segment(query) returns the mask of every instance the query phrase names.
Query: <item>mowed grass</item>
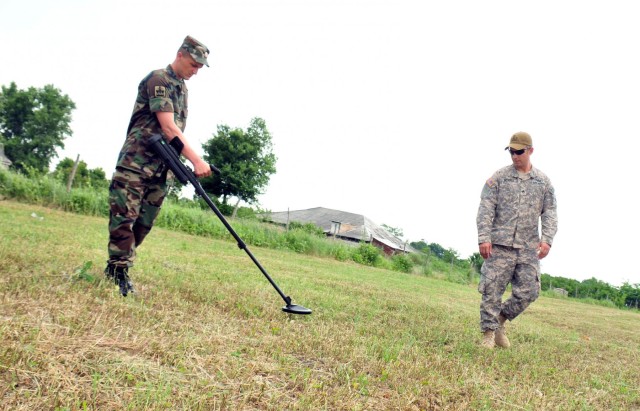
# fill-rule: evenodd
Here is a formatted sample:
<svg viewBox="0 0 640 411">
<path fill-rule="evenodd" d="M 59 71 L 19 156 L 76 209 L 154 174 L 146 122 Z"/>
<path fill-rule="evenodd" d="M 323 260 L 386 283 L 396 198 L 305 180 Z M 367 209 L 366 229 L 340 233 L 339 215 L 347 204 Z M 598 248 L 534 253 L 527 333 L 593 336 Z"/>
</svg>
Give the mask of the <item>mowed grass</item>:
<svg viewBox="0 0 640 411">
<path fill-rule="evenodd" d="M 235 243 L 155 229 L 138 251 L 138 260 L 131 272 L 137 294 L 123 299 L 114 285 L 102 280 L 107 241 L 107 220 L 0 200 L 0 402 L 2 409 L 21 410 L 444 410 L 640 410 L 640 313 L 542 297 L 508 327 L 512 349 L 488 351 L 479 348 L 478 309 L 480 297 L 474 286 L 459 285 L 435 279 L 263 248 L 250 248 L 280 287 L 297 303 L 313 309 L 311 316 L 295 316 L 281 312 L 284 302 L 245 253 Z"/>
</svg>

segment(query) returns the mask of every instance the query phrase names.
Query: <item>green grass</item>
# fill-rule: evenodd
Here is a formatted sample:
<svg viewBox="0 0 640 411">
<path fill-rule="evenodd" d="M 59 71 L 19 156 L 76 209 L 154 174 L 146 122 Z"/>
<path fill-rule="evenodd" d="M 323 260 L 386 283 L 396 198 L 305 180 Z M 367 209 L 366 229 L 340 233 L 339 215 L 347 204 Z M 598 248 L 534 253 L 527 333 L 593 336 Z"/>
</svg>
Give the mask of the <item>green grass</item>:
<svg viewBox="0 0 640 411">
<path fill-rule="evenodd" d="M 409 274 L 275 249 L 256 247 L 250 248 L 281 288 L 298 303 L 315 310 L 311 316 L 294 316 L 281 312 L 283 301 L 243 251 L 232 241 L 200 237 L 156 228 L 140 248 L 136 265 L 131 272 L 138 293 L 122 299 L 115 286 L 102 280 L 107 240 L 107 219 L 0 200 L 0 403 L 3 409 L 100 410 L 319 410 L 485 410 L 640 410 L 640 315 L 636 312 L 578 303 L 568 299 L 542 297 L 508 327 L 512 349 L 485 351 L 479 347 L 478 310 L 480 297 L 473 285 L 457 284 L 419 274 Z"/>
</svg>

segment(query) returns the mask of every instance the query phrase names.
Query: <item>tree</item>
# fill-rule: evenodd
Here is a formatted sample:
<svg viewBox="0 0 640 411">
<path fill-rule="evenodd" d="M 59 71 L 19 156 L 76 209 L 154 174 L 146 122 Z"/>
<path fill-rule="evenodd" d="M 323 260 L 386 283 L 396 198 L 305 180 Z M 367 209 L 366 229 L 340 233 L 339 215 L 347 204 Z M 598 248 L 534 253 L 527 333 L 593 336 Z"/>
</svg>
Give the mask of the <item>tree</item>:
<svg viewBox="0 0 640 411">
<path fill-rule="evenodd" d="M 637 309 L 640 308 L 640 284 L 632 284 L 625 282 L 620 288 L 620 292 L 622 296 L 624 306 Z"/>
<path fill-rule="evenodd" d="M 415 242 L 410 242 L 410 246 L 417 250 L 422 252 L 425 253 L 428 251 L 428 245 L 424 240 L 424 239 L 419 240 L 421 241 Z"/>
<path fill-rule="evenodd" d="M 86 162 L 81 160 L 78 164 L 73 181 L 72 187 L 85 187 L 102 188 L 107 189 L 109 182 L 106 178 L 105 172 L 100 168 L 92 169 L 88 169 Z M 56 167 L 52 174 L 56 179 L 64 184 L 66 184 L 73 168 L 75 161 L 70 158 L 66 157 L 56 165 Z"/>
<path fill-rule="evenodd" d="M 445 250 L 442 246 L 437 243 L 430 243 L 428 246 L 431 251 L 431 253 L 441 259 L 445 259 Z"/>
<path fill-rule="evenodd" d="M 475 271 L 479 273 L 484 262 L 484 260 L 479 252 L 475 252 L 469 257 L 469 261 L 471 265 L 475 270 Z"/>
<path fill-rule="evenodd" d="M 442 258 L 446 261 L 449 262 L 454 262 L 458 261 L 459 257 L 458 253 L 455 249 L 450 248 L 446 250 L 445 250 Z"/>
<path fill-rule="evenodd" d="M 277 159 L 272 150 L 271 136 L 263 119 L 257 117 L 252 119 L 246 132 L 239 128 L 232 129 L 226 125 L 218 125 L 217 134 L 203 145 L 205 160 L 217 166 L 221 170 L 222 176 L 216 175 L 200 180 L 204 190 L 222 199 L 222 203 L 226 206 L 229 197 L 233 196 L 248 203 L 257 203 L 257 198 L 268 184 L 271 175 L 276 171 L 275 164 Z"/>
<path fill-rule="evenodd" d="M 403 230 L 400 228 L 393 227 L 385 224 L 382 224 L 381 227 L 382 227 L 388 232 L 398 238 L 402 238 L 404 234 L 403 235 Z"/>
<path fill-rule="evenodd" d="M 612 286 L 605 282 L 595 279 L 597 278 L 592 277 L 591 279 L 583 280 L 580 286 L 581 290 L 580 293 L 588 298 L 591 298 L 599 300 L 611 299 L 618 292 Z"/>
<path fill-rule="evenodd" d="M 51 160 L 56 157 L 56 148 L 64 148 L 64 139 L 73 134 L 70 126 L 72 109 L 75 109 L 75 103 L 66 95 L 52 85 L 47 85 L 39 89 L 32 87 L 26 90 L 19 90 L 13 81 L 9 87 L 2 86 L 2 92 L 0 96 L 0 129 L 7 157 L 13 162 L 12 167 L 20 171 L 35 170 L 44 173 L 48 171 Z"/>
</svg>

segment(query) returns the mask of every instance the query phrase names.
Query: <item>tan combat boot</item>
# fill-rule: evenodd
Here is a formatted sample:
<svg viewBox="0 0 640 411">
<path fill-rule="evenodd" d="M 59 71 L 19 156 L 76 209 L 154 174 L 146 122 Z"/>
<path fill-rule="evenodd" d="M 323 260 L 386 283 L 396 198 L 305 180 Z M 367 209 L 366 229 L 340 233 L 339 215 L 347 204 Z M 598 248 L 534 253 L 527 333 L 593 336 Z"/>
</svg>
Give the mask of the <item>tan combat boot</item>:
<svg viewBox="0 0 640 411">
<path fill-rule="evenodd" d="M 495 332 L 495 344 L 502 348 L 510 348 L 510 342 L 507 337 L 506 332 L 505 323 L 507 319 L 500 314 L 498 318 L 499 320 L 499 328 Z"/>
<path fill-rule="evenodd" d="M 487 349 L 493 349 L 495 346 L 495 341 L 496 337 L 495 336 L 495 332 L 492 330 L 488 330 L 484 332 L 484 336 L 482 342 L 481 341 L 481 346 Z"/>
</svg>

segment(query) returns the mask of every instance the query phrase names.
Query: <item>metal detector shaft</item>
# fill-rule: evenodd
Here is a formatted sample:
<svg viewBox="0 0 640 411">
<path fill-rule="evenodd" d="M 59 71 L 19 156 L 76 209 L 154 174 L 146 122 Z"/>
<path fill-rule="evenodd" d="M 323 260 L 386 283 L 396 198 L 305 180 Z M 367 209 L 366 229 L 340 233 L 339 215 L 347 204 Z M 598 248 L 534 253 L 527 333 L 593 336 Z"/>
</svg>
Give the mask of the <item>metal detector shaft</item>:
<svg viewBox="0 0 640 411">
<path fill-rule="evenodd" d="M 303 307 L 291 304 L 291 298 L 286 296 L 242 240 L 201 186 L 194 173 L 180 161 L 179 155 L 174 148 L 174 140 L 178 140 L 178 148 L 180 148 L 180 142 L 178 137 L 174 137 L 171 143 L 172 146 L 167 145 L 161 135 L 153 135 L 150 140 L 151 146 L 156 153 L 160 155 L 165 164 L 173 171 L 176 178 L 184 184 L 188 182 L 193 186 L 197 194 L 206 202 L 237 242 L 238 247 L 244 250 L 285 302 L 288 306 L 282 309 L 287 312 L 299 314 L 308 314 L 312 311 Z M 212 170 L 218 174 L 221 172 L 211 164 Z"/>
<path fill-rule="evenodd" d="M 273 280 L 257 259 L 251 252 L 243 241 L 228 222 L 224 216 L 203 189 L 197 180 L 194 186 L 196 191 L 210 207 L 218 217 L 236 241 L 239 248 L 244 250 L 250 258 L 265 276 L 267 279 L 280 295 L 287 304 L 291 303 L 290 297 L 286 296 L 276 283 Z"/>
</svg>

